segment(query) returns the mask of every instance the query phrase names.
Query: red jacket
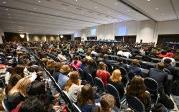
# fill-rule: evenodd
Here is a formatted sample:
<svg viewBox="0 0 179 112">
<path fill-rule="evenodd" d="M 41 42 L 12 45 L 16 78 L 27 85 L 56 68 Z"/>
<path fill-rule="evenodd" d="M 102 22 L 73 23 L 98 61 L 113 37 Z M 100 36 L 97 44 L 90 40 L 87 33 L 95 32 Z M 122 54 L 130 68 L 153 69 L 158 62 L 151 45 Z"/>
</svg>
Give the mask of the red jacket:
<svg viewBox="0 0 179 112">
<path fill-rule="evenodd" d="M 100 78 L 103 82 L 105 86 L 107 84 L 110 77 L 110 73 L 108 71 L 104 70 L 97 70 L 96 75 L 96 77 Z"/>
</svg>

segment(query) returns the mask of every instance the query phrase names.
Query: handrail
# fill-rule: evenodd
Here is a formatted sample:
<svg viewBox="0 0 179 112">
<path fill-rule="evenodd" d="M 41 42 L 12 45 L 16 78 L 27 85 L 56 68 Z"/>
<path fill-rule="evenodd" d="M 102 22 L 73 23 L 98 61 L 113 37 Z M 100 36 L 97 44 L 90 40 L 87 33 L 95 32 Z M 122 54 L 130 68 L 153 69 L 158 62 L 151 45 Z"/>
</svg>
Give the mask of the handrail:
<svg viewBox="0 0 179 112">
<path fill-rule="evenodd" d="M 46 67 L 36 54 L 30 49 L 26 47 L 24 47 L 28 52 L 31 56 L 33 56 L 38 63 L 47 74 L 47 75 L 51 80 L 54 84 L 54 85 L 59 93 L 60 93 L 61 96 L 67 105 L 70 109 L 69 111 L 72 112 L 74 112 L 73 108 L 77 108 L 75 107 L 74 107 L 72 102 L 68 102 L 70 101 L 68 100 L 64 97 L 68 97 L 66 95 L 58 84 L 47 69 Z M 81 111 L 76 111 L 79 112 Z"/>
</svg>

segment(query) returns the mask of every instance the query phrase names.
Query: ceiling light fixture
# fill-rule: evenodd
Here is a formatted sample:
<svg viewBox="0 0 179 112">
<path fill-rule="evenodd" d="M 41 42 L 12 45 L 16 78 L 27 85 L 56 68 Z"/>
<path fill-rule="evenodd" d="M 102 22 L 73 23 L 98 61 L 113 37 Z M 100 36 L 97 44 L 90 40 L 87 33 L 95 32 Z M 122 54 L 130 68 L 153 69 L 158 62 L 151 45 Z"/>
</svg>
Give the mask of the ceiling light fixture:
<svg viewBox="0 0 179 112">
<path fill-rule="evenodd" d="M 155 10 L 159 10 L 159 8 L 155 8 Z"/>
<path fill-rule="evenodd" d="M 2 4 L 6 4 L 8 2 L 4 1 L 3 0 Z"/>
<path fill-rule="evenodd" d="M 118 2 L 117 2 L 113 5 L 118 5 Z"/>
<path fill-rule="evenodd" d="M 40 3 L 42 1 L 39 0 L 38 2 Z"/>
<path fill-rule="evenodd" d="M 147 0 L 149 2 L 152 0 Z"/>
</svg>

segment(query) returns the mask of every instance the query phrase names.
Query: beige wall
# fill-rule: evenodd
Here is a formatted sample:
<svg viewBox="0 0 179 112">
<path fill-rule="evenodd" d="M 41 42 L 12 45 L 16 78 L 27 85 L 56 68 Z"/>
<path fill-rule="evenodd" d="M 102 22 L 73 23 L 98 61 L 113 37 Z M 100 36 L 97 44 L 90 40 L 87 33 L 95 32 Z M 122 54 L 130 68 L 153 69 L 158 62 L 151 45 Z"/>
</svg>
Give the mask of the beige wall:
<svg viewBox="0 0 179 112">
<path fill-rule="evenodd" d="M 179 34 L 179 20 L 174 20 L 172 21 L 158 22 L 158 34 Z"/>
<path fill-rule="evenodd" d="M 59 41 L 60 40 L 58 35 L 34 35 L 36 34 L 32 35 L 30 33 L 30 37 L 29 34 L 27 38 L 29 38 L 29 41 L 43 41 L 41 42 L 50 41 Z"/>
<path fill-rule="evenodd" d="M 113 23 L 112 24 L 108 24 L 102 25 L 97 26 L 96 32 L 98 41 L 99 40 L 114 40 L 115 34 L 115 27 Z"/>
</svg>

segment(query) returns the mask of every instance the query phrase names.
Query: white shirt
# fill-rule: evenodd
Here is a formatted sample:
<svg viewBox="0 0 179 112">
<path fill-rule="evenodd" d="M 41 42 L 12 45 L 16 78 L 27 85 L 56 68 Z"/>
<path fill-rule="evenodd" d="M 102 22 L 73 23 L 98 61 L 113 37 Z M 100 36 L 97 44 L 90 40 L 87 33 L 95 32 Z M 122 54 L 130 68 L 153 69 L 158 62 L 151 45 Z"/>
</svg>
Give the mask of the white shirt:
<svg viewBox="0 0 179 112">
<path fill-rule="evenodd" d="M 129 52 L 118 51 L 117 54 L 118 55 L 123 56 L 127 58 L 131 57 L 133 55 Z"/>
<path fill-rule="evenodd" d="M 57 58 L 62 61 L 66 61 L 67 60 L 65 56 L 60 54 L 58 54 Z"/>
<path fill-rule="evenodd" d="M 79 85 L 81 86 L 74 84 L 72 84 L 67 93 L 69 97 L 74 103 L 77 102 L 77 97 L 80 93 L 81 91 L 81 87 L 83 86 Z"/>
</svg>

